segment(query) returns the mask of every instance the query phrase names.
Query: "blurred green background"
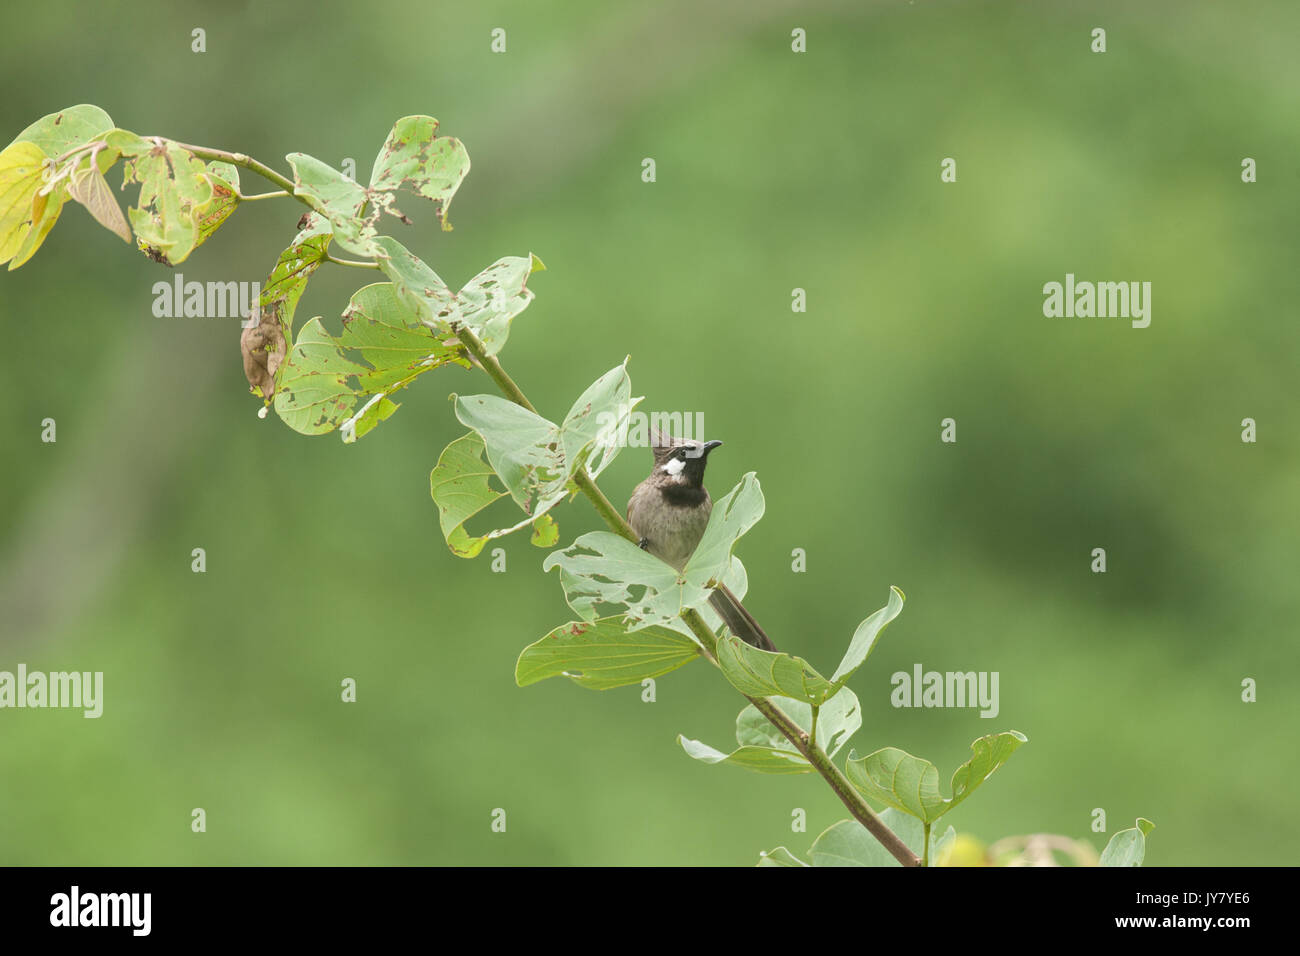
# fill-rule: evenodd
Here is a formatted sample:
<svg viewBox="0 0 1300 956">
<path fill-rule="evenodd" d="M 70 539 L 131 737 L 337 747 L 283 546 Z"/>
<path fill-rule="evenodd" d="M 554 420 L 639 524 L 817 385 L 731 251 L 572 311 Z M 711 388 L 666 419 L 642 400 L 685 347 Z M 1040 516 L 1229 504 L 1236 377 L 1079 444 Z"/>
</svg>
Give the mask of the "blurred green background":
<svg viewBox="0 0 1300 956">
<path fill-rule="evenodd" d="M 94 101 L 127 129 L 247 152 L 285 171 L 287 151 L 356 162 L 361 177 L 397 116 L 429 112 L 466 143 L 474 164 L 441 234 L 427 205 L 403 204 L 419 223 L 398 235 L 455 287 L 500 256 L 536 252 L 547 265 L 502 357 L 520 384 L 551 418 L 625 354 L 645 409 L 703 411 L 710 436 L 726 439 L 707 476 L 716 496 L 756 469 L 769 511 L 742 543 L 754 612 L 782 647 L 832 670 L 857 623 L 901 586 L 909 604 L 853 685 L 864 706 L 859 752 L 894 744 L 938 763 L 944 787 L 976 736 L 1015 727 L 1031 740 L 950 822 L 983 840 L 1038 831 L 1087 837 L 1092 808 L 1105 808 L 1112 833 L 1140 814 L 1156 821 L 1148 864 L 1292 864 L 1300 832 L 1283 796 L 1295 789 L 1298 473 L 1296 430 L 1297 7 L 1286 2 L 928 3 L 725 2 L 232 5 L 221 11 L 161 3 L 114 8 L 51 0 L 7 26 L 2 141 L 49 111 Z M 525 536 L 507 539 L 508 573 L 451 556 L 440 536 L 427 478 L 441 448 L 462 432 L 445 398 L 492 389 L 482 374 L 453 368 L 419 380 L 394 418 L 355 445 L 294 434 L 246 393 L 235 320 L 153 318 L 152 283 L 171 276 L 69 206 L 38 256 L 0 281 L 4 325 L 0 536 L 1 668 L 104 670 L 105 716 L 48 710 L 0 711 L 0 864 L 750 864 L 776 844 L 801 852 L 845 812 L 817 777 L 766 777 L 693 763 L 674 742 L 678 732 L 727 748 L 741 699 L 702 662 L 660 679 L 654 705 L 633 688 L 594 694 L 559 680 L 515 688 L 517 651 L 571 615 Z M 294 231 L 296 203 L 248 205 L 179 270 L 190 280 L 262 280 Z M 1001 714 L 891 708 L 889 676 L 918 662 L 928 669 L 1000 671 Z M 1082 279 L 1152 281 L 1153 323 L 1043 317 L 1041 286 L 1070 272 Z M 297 310 L 332 327 L 363 273 L 322 269 Z M 620 504 L 648 468 L 648 452 L 627 451 L 601 481 Z M 582 500 L 556 511 L 564 541 L 599 524 Z M 957 419 L 958 444 L 939 443 L 939 421 Z M 339 703 L 340 679 L 358 680 L 358 703 Z M 1089 52 L 1092 27 L 1108 29 L 1108 53 Z M 1258 704 L 1239 701 L 1244 677 L 1260 680 Z M 1092 548 L 1108 549 L 1108 573 L 1089 572 Z M 507 29 L 507 54 L 489 52 L 491 28 Z M 42 418 L 57 419 L 58 444 L 39 442 Z M 958 182 L 940 183 L 940 159 L 957 159 Z M 808 53 L 790 52 L 791 28 L 807 29 Z M 1259 183 L 1240 182 L 1244 156 L 1258 160 Z M 807 289 L 808 313 L 791 314 L 792 288 Z M 793 808 L 808 810 L 808 833 L 790 833 Z M 208 833 L 191 833 L 191 808 L 207 810 Z M 207 30 L 207 53 L 189 52 L 192 28 Z M 1245 416 L 1258 421 L 1258 444 L 1240 442 Z M 208 572 L 190 572 L 192 548 L 206 548 Z M 807 549 L 808 573 L 790 572 L 794 547 Z M 495 807 L 508 811 L 507 833 L 489 829 Z M 645 156 L 657 160 L 657 183 L 639 178 Z"/>
</svg>

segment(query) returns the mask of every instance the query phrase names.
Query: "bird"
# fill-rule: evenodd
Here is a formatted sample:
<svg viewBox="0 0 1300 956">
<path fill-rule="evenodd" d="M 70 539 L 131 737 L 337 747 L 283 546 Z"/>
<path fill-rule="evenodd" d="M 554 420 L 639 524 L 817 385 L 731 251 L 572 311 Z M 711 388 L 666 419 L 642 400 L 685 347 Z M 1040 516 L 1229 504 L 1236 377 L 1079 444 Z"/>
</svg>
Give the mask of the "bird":
<svg viewBox="0 0 1300 956">
<path fill-rule="evenodd" d="M 724 443 L 718 440 L 702 441 L 675 438 L 652 429 L 649 435 L 654 464 L 649 476 L 634 489 L 627 506 L 627 520 L 639 540 L 640 547 L 679 571 L 684 568 L 702 538 L 712 510 L 712 500 L 702 481 L 709 454 Z M 719 582 L 714 587 L 709 600 L 731 632 L 746 642 L 763 650 L 776 652 L 775 645 L 727 586 Z"/>
</svg>

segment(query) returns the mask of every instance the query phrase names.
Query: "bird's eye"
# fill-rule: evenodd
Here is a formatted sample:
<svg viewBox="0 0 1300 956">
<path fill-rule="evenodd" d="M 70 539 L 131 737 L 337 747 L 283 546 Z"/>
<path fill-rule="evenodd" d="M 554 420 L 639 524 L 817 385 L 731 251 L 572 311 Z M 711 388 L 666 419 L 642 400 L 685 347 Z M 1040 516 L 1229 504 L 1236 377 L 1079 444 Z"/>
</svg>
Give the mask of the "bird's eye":
<svg viewBox="0 0 1300 956">
<path fill-rule="evenodd" d="M 680 459 L 685 460 L 687 456 L 687 449 L 683 448 L 678 451 L 676 458 Z"/>
</svg>

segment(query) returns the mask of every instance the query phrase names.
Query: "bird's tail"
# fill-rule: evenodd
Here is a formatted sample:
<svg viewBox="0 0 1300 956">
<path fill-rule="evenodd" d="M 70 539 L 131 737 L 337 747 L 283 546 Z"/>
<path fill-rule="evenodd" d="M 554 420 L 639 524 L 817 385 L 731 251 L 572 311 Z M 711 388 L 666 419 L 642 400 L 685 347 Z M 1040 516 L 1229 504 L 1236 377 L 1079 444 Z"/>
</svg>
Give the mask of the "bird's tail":
<svg viewBox="0 0 1300 956">
<path fill-rule="evenodd" d="M 732 633 L 754 647 L 767 651 L 776 652 L 776 647 L 758 623 L 729 588 L 722 584 L 717 584 L 710 596 L 710 604 L 719 615 Z"/>
</svg>

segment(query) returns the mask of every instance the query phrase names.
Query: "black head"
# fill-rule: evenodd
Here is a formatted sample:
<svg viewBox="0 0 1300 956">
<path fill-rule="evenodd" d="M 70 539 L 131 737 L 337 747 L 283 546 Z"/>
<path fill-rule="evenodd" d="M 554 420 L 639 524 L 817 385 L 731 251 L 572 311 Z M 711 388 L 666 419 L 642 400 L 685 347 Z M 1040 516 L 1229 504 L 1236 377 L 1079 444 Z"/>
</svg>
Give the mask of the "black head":
<svg viewBox="0 0 1300 956">
<path fill-rule="evenodd" d="M 652 430 L 651 445 L 655 460 L 654 475 L 664 481 L 701 488 L 708 456 L 713 449 L 724 444 L 716 440 L 703 442 L 691 439 L 678 439 Z"/>
</svg>

